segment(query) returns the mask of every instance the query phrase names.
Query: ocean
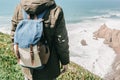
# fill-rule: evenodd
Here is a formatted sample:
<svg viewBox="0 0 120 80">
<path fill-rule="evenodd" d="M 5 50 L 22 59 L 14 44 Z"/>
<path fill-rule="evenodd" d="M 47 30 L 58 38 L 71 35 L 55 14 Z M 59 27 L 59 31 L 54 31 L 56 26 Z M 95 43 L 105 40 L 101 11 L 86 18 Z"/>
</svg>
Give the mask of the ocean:
<svg viewBox="0 0 120 80">
<path fill-rule="evenodd" d="M 64 12 L 65 16 L 66 23 L 78 23 L 84 20 L 90 20 L 98 18 L 120 18 L 120 0 L 73 0 L 75 1 L 71 0 L 56 0 L 56 3 L 62 7 Z M 0 29 L 1 27 L 5 27 L 5 28 L 10 26 L 11 25 L 10 20 L 11 22 L 11 18 L 14 12 L 15 7 L 19 2 L 21 0 L 12 0 L 8 2 L 7 0 L 1 0 L 0 3 L 0 21 L 1 25 L 0 23 Z"/>
</svg>

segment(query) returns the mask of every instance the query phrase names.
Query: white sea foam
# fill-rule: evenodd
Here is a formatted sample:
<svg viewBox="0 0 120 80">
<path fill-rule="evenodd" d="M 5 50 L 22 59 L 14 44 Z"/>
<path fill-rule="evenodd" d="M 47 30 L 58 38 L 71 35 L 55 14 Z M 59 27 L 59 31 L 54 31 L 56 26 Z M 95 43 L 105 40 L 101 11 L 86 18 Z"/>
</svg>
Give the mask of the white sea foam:
<svg viewBox="0 0 120 80">
<path fill-rule="evenodd" d="M 2 27 L 1 29 L 0 27 L 0 32 L 7 34 L 10 34 L 11 30 L 10 32 L 10 27 Z"/>
<path fill-rule="evenodd" d="M 10 34 L 11 24 L 11 16 L 0 16 L 0 32 L 1 32 L 5 33 Z"/>
<path fill-rule="evenodd" d="M 102 14 L 98 16 L 88 17 L 89 18 L 94 18 L 92 19 L 101 18 L 107 18 L 116 17 L 120 17 L 120 10 L 118 9 L 113 9 L 115 10 L 110 9 L 106 10 L 91 10 L 91 12 L 96 13 Z"/>
<path fill-rule="evenodd" d="M 71 61 L 72 61 L 82 66 L 95 74 L 100 76 L 103 77 L 111 70 L 111 65 L 113 62 L 116 55 L 113 50 L 112 48 L 108 47 L 108 45 L 103 44 L 103 39 L 94 40 L 93 37 L 93 32 L 94 32 L 99 29 L 102 24 L 106 24 L 109 27 L 113 29 L 120 29 L 120 23 L 118 19 L 109 19 L 99 18 L 101 19 L 91 20 L 86 20 L 80 23 L 74 24 L 68 24 L 67 26 L 69 37 L 70 51 L 71 59 L 70 57 Z M 86 46 L 82 46 L 80 43 L 80 41 L 83 39 L 85 39 L 88 45 Z"/>
</svg>

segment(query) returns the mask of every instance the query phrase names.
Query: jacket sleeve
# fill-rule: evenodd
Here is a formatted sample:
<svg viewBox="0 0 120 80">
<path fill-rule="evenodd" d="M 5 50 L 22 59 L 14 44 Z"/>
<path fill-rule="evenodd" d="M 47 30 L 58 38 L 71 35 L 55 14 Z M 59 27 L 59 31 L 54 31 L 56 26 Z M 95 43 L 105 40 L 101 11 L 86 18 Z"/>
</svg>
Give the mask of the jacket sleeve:
<svg viewBox="0 0 120 80">
<path fill-rule="evenodd" d="M 12 23 L 11 34 L 10 33 L 12 42 L 14 41 L 14 33 L 16 29 L 17 25 L 19 21 L 20 16 L 21 18 L 20 9 L 20 5 L 17 5 L 12 18 L 11 23 Z"/>
<path fill-rule="evenodd" d="M 62 64 L 65 65 L 69 63 L 69 49 L 68 40 L 68 36 L 65 24 L 64 15 L 62 10 L 60 7 L 60 12 L 58 16 L 58 18 L 56 22 L 55 31 L 55 48 L 59 58 Z"/>
</svg>

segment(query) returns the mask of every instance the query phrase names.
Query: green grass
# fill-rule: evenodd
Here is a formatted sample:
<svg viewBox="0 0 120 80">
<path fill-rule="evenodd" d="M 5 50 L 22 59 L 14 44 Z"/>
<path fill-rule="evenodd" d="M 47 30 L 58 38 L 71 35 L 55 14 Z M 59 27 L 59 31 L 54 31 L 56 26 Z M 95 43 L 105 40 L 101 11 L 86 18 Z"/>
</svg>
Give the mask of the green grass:
<svg viewBox="0 0 120 80">
<path fill-rule="evenodd" d="M 2 33 L 0 33 L 0 80 L 24 80 L 20 67 L 20 66 L 17 65 L 17 60 L 14 54 L 11 49 L 12 49 L 11 47 L 11 43 L 10 36 Z M 59 76 L 57 80 L 103 80 L 98 77 L 99 76 L 94 75 L 88 71 L 83 68 L 72 62 L 69 64 L 69 70 L 65 73 L 63 73 L 63 74 Z"/>
<path fill-rule="evenodd" d="M 22 73 L 20 71 L 20 67 L 17 65 L 15 64 L 17 64 L 16 59 L 13 52 L 12 53 L 11 47 L 11 43 L 10 36 L 8 35 L 6 35 L 2 33 L 0 33 L 0 80 L 23 80 Z"/>
<path fill-rule="evenodd" d="M 91 73 L 87 70 L 80 66 L 79 66 L 76 64 L 72 62 L 69 64 L 69 68 L 68 66 L 69 70 L 65 73 L 63 74 L 58 77 L 58 80 L 103 80 L 101 78 L 96 75 L 95 75 Z"/>
</svg>

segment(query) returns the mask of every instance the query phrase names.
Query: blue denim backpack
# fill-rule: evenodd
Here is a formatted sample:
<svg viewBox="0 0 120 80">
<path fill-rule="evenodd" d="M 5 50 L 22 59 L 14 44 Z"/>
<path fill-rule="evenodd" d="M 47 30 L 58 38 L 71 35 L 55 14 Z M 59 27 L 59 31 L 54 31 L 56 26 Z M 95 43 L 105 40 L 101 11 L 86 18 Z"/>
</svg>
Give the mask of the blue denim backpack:
<svg viewBox="0 0 120 80">
<path fill-rule="evenodd" d="M 38 45 L 42 47 L 35 47 L 40 42 L 41 38 L 43 35 L 43 19 L 42 19 L 46 12 L 47 11 L 45 11 L 37 16 L 38 15 L 34 15 L 32 19 L 31 19 L 29 14 L 27 14 L 23 9 L 23 20 L 20 21 L 17 26 L 14 37 L 14 45 L 16 45 L 15 50 L 16 56 L 17 54 L 18 61 L 23 67 L 34 68 L 40 68 L 42 64 L 43 65 L 46 64 L 48 60 L 49 56 L 49 50 L 48 46 L 45 45 L 41 43 Z M 38 61 L 34 58 L 36 58 L 36 55 L 34 55 L 35 52 L 33 51 L 38 50 L 38 54 L 40 59 L 43 59 L 39 61 L 41 61 L 38 65 L 38 62 L 35 62 L 35 60 Z M 29 57 L 25 56 L 25 54 L 31 55 Z M 37 48 L 38 49 L 34 49 L 34 47 Z"/>
</svg>

